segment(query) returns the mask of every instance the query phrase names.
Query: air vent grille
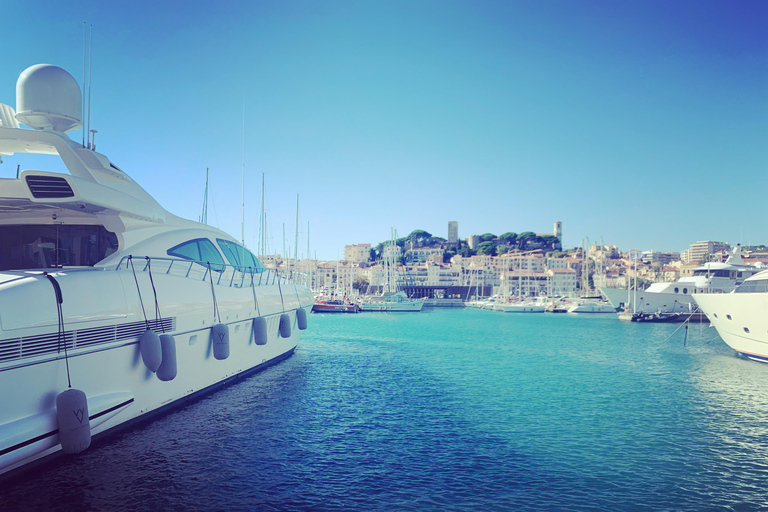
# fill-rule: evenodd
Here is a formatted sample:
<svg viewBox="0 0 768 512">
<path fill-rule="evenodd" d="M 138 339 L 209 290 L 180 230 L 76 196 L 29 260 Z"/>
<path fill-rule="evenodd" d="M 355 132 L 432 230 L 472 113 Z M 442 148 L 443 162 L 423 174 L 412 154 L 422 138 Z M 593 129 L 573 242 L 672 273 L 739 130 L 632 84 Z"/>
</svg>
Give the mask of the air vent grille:
<svg viewBox="0 0 768 512">
<path fill-rule="evenodd" d="M 52 176 L 28 175 L 26 178 L 26 182 L 34 198 L 59 198 L 74 197 L 74 193 L 66 179 L 64 178 Z"/>
<path fill-rule="evenodd" d="M 61 354 L 65 345 L 68 350 L 75 350 L 79 348 L 91 347 L 117 341 L 136 342 L 146 329 L 147 325 L 144 321 L 67 331 L 60 336 L 58 332 L 50 332 L 45 334 L 0 340 L 0 363 L 35 356 L 47 354 Z M 176 318 L 172 317 L 159 320 L 148 320 L 149 326 L 158 333 L 175 331 Z"/>
</svg>

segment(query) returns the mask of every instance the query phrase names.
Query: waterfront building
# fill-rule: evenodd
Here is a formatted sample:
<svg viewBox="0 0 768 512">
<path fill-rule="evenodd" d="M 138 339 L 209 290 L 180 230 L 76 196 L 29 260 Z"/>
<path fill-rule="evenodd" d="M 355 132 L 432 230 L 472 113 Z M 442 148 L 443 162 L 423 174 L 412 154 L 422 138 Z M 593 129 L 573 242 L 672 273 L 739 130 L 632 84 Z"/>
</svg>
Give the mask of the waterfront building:
<svg viewBox="0 0 768 512">
<path fill-rule="evenodd" d="M 642 251 L 642 261 L 647 264 L 658 263 L 667 264 L 673 261 L 676 261 L 680 259 L 680 254 L 673 252 L 664 252 L 656 251 L 650 250 L 652 251 Z"/>
<path fill-rule="evenodd" d="M 366 262 L 370 261 L 371 244 L 354 244 L 350 245 L 345 245 L 344 254 L 344 260 L 350 262 Z"/>
<path fill-rule="evenodd" d="M 259 259 L 265 267 L 273 269 L 277 269 L 283 261 L 282 255 L 278 254 L 273 255 L 259 255 L 258 257 Z"/>
<path fill-rule="evenodd" d="M 699 241 L 690 245 L 688 250 L 681 252 L 681 257 L 684 263 L 703 263 L 709 261 L 710 254 L 711 255 L 721 251 L 730 252 L 730 248 L 729 244 L 725 242 L 709 241 Z"/>
<path fill-rule="evenodd" d="M 468 245 L 471 250 L 476 250 L 480 242 L 480 238 L 479 235 L 470 235 L 466 240 Z"/>
<path fill-rule="evenodd" d="M 408 264 L 422 264 L 428 261 L 433 261 L 441 263 L 443 259 L 444 249 L 440 247 L 422 247 L 420 248 L 415 248 L 407 250 L 405 254 L 405 259 Z"/>
</svg>

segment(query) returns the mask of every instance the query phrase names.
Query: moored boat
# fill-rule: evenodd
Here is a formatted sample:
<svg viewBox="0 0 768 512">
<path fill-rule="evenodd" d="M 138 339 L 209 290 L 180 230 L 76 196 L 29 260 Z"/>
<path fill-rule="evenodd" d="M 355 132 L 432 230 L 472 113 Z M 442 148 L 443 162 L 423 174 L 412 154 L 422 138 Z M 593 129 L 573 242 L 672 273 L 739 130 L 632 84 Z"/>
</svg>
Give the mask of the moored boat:
<svg viewBox="0 0 768 512">
<path fill-rule="evenodd" d="M 345 300 L 333 299 L 316 299 L 313 305 L 312 311 L 318 313 L 355 313 L 359 312 L 359 307 L 358 305 Z"/>
<path fill-rule="evenodd" d="M 617 311 L 627 308 L 635 313 L 692 313 L 696 308 L 694 295 L 708 293 L 726 293 L 732 291 L 749 277 L 760 272 L 765 268 L 745 264 L 741 256 L 741 246 L 737 245 L 725 263 L 715 262 L 708 262 L 694 270 L 693 276 L 681 278 L 673 282 L 654 283 L 644 290 L 631 290 L 612 288 L 601 288 L 600 291 Z"/>
<path fill-rule="evenodd" d="M 0 389 L 3 406 L 0 410 L 0 475 L 59 452 L 74 453 L 87 448 L 92 438 L 156 412 L 212 387 L 280 361 L 294 353 L 313 301 L 303 274 L 268 271 L 255 256 L 231 236 L 215 228 L 171 215 L 126 173 L 92 146 L 73 142 L 66 133 L 82 127 L 80 90 L 74 78 L 59 67 L 38 64 L 24 71 L 17 84 L 17 111 L 0 103 L 0 156 L 29 153 L 59 156 L 68 173 L 45 170 L 23 170 L 17 179 L 0 179 Z M 21 128 L 20 122 L 34 129 Z"/>
<path fill-rule="evenodd" d="M 716 330 L 725 343 L 738 353 L 751 359 L 761 362 L 768 362 L 768 271 L 763 271 L 747 279 L 737 288 L 733 292 L 724 294 L 698 294 L 694 296 L 699 307 L 707 316 L 711 324 Z"/>
<path fill-rule="evenodd" d="M 398 291 L 393 293 L 385 293 L 378 296 L 366 297 L 360 300 L 359 305 L 360 311 L 369 312 L 375 311 L 378 312 L 416 312 L 421 311 L 425 303 L 425 299 L 414 299 L 410 298 L 402 291 Z"/>
<path fill-rule="evenodd" d="M 568 309 L 568 313 L 588 313 L 592 314 L 609 313 L 615 313 L 616 311 L 609 302 L 595 299 L 581 299 L 572 304 Z"/>
</svg>

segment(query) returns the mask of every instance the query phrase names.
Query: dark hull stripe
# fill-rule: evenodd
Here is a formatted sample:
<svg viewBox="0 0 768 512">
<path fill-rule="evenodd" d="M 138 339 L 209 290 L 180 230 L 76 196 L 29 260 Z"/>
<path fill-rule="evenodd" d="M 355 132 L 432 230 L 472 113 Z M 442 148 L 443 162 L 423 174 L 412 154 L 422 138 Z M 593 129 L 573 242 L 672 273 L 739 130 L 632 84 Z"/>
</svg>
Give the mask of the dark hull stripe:
<svg viewBox="0 0 768 512">
<path fill-rule="evenodd" d="M 40 441 L 58 434 L 59 430 L 57 429 L 52 431 L 42 434 L 2 450 L 0 450 L 0 456 L 3 456 L 14 451 L 30 445 Z M 122 403 L 114 406 L 106 410 L 91 416 L 89 416 L 89 421 L 126 406 L 133 402 L 134 398 L 132 398 Z"/>
</svg>

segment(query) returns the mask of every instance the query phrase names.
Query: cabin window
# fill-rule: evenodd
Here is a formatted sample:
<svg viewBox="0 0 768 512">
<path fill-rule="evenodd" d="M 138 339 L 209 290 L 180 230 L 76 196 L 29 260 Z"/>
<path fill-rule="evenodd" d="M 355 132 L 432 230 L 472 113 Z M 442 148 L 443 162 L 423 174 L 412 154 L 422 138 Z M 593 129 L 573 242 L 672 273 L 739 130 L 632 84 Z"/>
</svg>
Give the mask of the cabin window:
<svg viewBox="0 0 768 512">
<path fill-rule="evenodd" d="M 211 262 L 211 269 L 219 272 L 224 269 L 224 261 L 214 245 L 211 241 L 205 238 L 200 238 L 181 243 L 167 251 L 167 255 L 194 261 L 200 263 Z"/>
<path fill-rule="evenodd" d="M 688 292 L 687 288 L 684 288 L 683 290 L 683 294 L 687 294 Z"/>
<path fill-rule="evenodd" d="M 726 317 L 728 320 L 732 320 L 732 318 L 730 314 L 727 314 Z"/>
<path fill-rule="evenodd" d="M 217 239 L 218 244 L 227 259 L 232 265 L 240 267 L 243 266 L 253 268 L 255 272 L 259 273 L 267 270 L 255 255 L 238 243 L 222 239 Z"/>
<path fill-rule="evenodd" d="M 674 291 L 676 294 L 679 293 L 679 289 L 680 288 L 676 287 L 675 286 Z"/>
<path fill-rule="evenodd" d="M 115 234 L 98 225 L 46 224 L 48 225 L 12 225 L 0 226 L 0 270 L 13 270 L 47 268 L 54 268 L 68 266 L 92 266 L 117 251 L 118 241 Z"/>
<path fill-rule="evenodd" d="M 743 329 L 745 333 L 749 333 L 751 331 L 746 327 L 743 328 Z"/>
</svg>

